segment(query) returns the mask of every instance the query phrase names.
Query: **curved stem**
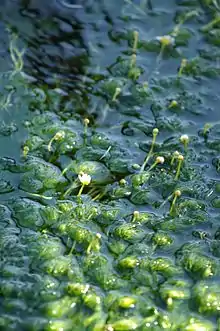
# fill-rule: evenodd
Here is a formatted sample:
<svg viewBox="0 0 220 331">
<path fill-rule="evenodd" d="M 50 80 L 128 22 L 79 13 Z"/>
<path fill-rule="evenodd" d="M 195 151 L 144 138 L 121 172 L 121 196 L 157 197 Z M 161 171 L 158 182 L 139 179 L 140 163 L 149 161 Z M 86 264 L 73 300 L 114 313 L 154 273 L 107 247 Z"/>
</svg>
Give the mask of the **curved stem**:
<svg viewBox="0 0 220 331">
<path fill-rule="evenodd" d="M 143 172 L 147 164 L 153 153 L 153 151 L 157 135 L 155 133 L 153 136 L 151 147 L 149 152 L 147 156 L 144 161 L 143 165 L 141 167 L 140 172 Z"/>
<path fill-rule="evenodd" d="M 48 147 L 48 151 L 51 152 L 52 146 L 53 141 L 55 140 L 55 136 L 54 135 L 50 141 L 49 140 Z"/>
<path fill-rule="evenodd" d="M 170 210 L 170 214 L 172 217 L 173 213 L 174 209 L 175 209 L 175 205 L 177 197 L 177 195 L 175 195 L 172 202 Z"/>
</svg>

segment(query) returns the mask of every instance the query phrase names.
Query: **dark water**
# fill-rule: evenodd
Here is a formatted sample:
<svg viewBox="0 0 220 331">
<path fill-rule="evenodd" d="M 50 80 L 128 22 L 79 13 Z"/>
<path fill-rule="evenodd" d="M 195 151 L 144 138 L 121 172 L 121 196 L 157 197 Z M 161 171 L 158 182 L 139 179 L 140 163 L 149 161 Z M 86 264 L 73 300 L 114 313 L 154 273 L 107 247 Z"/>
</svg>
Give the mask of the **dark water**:
<svg viewBox="0 0 220 331">
<path fill-rule="evenodd" d="M 219 330 L 220 293 L 218 284 L 220 279 L 219 244 L 219 219 L 220 121 L 219 105 L 220 101 L 220 22 L 215 23 L 207 33 L 202 30 L 220 11 L 218 1 L 181 0 L 127 1 L 118 0 L 82 1 L 5 0 L 0 2 L 0 96 L 1 100 L 0 153 L 1 162 L 0 191 L 1 234 L 0 245 L 1 257 L 0 290 L 0 330 L 100 331 L 119 330 Z M 65 123 L 81 140 L 83 129 L 82 120 L 87 116 L 90 120 L 90 135 L 103 134 L 111 141 L 111 146 L 118 143 L 118 165 L 102 159 L 102 163 L 110 169 L 115 184 L 124 177 L 129 183 L 132 164 L 137 163 L 142 164 L 151 142 L 153 128 L 158 127 L 160 131 L 156 152 L 167 157 L 177 149 L 184 151 L 179 142 L 180 135 L 186 134 L 190 137 L 189 150 L 185 155 L 186 167 L 181 180 L 174 187 L 170 177 L 159 178 L 156 172 L 148 185 L 153 187 L 153 192 L 148 201 L 141 202 L 134 199 L 118 199 L 122 215 L 104 226 L 103 215 L 85 226 L 92 233 L 101 232 L 103 241 L 100 261 L 90 260 L 84 248 L 78 247 L 72 257 L 67 254 L 71 247 L 67 237 L 47 223 L 41 212 L 41 208 L 57 205 L 59 197 L 55 194 L 51 203 L 28 195 L 21 185 L 23 170 L 16 166 L 23 163 L 23 149 L 28 139 L 42 131 L 41 137 L 51 136 L 54 131 L 49 132 L 50 123 L 46 125 L 38 119 L 48 111 L 57 115 L 51 121 L 51 127 Z M 118 224 L 128 224 L 131 220 L 123 215 L 129 215 L 135 210 L 153 213 L 155 217 L 150 225 L 136 230 L 145 233 L 145 239 L 128 239 L 120 234 L 114 237 Z M 44 160 L 63 170 L 70 160 L 84 155 L 86 160 L 98 161 L 79 143 L 76 156 L 67 152 L 59 158 L 51 158 L 43 149 L 30 150 L 31 155 Z M 134 30 L 139 32 L 136 66 L 141 67 L 141 76 L 134 81 L 124 82 L 127 78 L 121 59 L 131 60 Z M 192 14 L 181 26 L 173 48 L 168 48 L 161 54 L 157 38 L 169 34 L 187 12 Z M 183 192 L 182 206 L 174 219 L 174 229 L 169 215 L 169 208 L 163 203 L 179 186 Z M 17 49 L 24 50 L 22 73 L 12 76 L 13 67 L 9 47 L 10 41 L 16 34 Z M 176 279 L 186 281 L 184 288 L 186 299 L 178 300 L 174 308 L 169 306 L 163 286 L 177 290 Z M 148 256 L 152 258 L 148 264 L 153 264 L 158 257 L 169 258 L 172 263 L 171 273 L 154 271 L 152 266 L 140 271 L 139 267 Z M 112 81 L 123 90 L 116 105 L 109 102 L 110 89 L 105 91 L 102 83 Z M 70 283 L 88 285 L 92 288 L 91 295 L 97 294 L 95 299 L 88 298 L 82 289 L 70 294 L 67 289 Z M 153 237 L 155 233 L 165 233 L 173 238 L 171 246 L 155 244 Z M 135 296 L 135 308 L 123 309 L 117 300 L 124 296 Z M 177 83 L 176 78 L 183 58 L 196 64 L 188 68 Z M 137 91 L 143 87 L 145 81 L 154 95 L 143 101 Z M 120 263 L 121 259 L 132 256 L 138 259 L 137 268 L 127 267 Z M 205 286 L 209 286 L 214 300 L 204 304 L 196 291 L 206 296 Z M 192 244 L 196 256 L 189 256 L 190 250 L 181 254 L 183 244 Z M 109 198 L 104 198 L 96 207 L 115 206 Z M 125 170 L 118 170 L 125 159 L 130 166 Z M 33 206 L 18 199 L 26 197 L 33 202 Z M 169 107 L 172 100 L 178 100 L 178 107 Z M 117 243 L 127 247 L 121 253 Z M 109 285 L 115 282 L 114 276 L 119 280 L 117 286 Z M 30 130 L 30 122 L 36 118 L 35 124 Z M 104 260 L 109 262 L 109 275 Z M 64 260 L 60 267 L 57 259 Z M 41 102 L 46 94 L 48 100 Z M 165 164 L 166 171 L 170 165 Z"/>
</svg>

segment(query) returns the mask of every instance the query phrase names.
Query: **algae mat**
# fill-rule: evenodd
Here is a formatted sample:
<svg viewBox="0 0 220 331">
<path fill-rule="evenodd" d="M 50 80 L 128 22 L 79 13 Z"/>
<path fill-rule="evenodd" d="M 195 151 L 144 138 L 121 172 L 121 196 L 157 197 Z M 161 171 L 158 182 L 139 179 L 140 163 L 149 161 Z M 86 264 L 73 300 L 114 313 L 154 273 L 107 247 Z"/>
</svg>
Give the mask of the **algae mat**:
<svg viewBox="0 0 220 331">
<path fill-rule="evenodd" d="M 220 117 L 219 113 L 220 89 L 220 4 L 218 0 L 158 0 L 66 1 L 60 0 L 48 2 L 34 1 L 1 1 L 0 8 L 1 57 L 0 62 L 0 107 L 1 114 L 0 137 L 0 257 L 0 330 L 7 331 L 141 331 L 150 330 L 201 331 L 220 330 L 220 179 Z"/>
</svg>

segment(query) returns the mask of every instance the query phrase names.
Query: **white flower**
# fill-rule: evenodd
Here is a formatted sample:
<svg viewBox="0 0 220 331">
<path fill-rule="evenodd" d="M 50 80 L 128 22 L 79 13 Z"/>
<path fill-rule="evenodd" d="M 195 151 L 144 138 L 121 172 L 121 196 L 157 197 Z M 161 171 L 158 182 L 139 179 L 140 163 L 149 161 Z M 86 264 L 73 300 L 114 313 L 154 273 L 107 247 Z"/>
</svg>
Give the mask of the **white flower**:
<svg viewBox="0 0 220 331">
<path fill-rule="evenodd" d="M 180 137 L 180 142 L 184 143 L 182 144 L 187 144 L 189 142 L 189 138 L 188 135 L 185 134 Z"/>
<path fill-rule="evenodd" d="M 84 185 L 86 185 L 86 186 L 90 184 L 91 180 L 91 176 L 82 172 L 81 172 L 78 174 L 78 178 L 80 182 Z"/>
<path fill-rule="evenodd" d="M 160 156 L 159 155 L 156 159 L 156 162 L 162 164 L 163 164 L 165 160 L 164 157 Z"/>
<path fill-rule="evenodd" d="M 163 35 L 165 36 L 160 36 L 156 37 L 156 41 L 157 40 L 162 44 L 166 46 L 171 45 L 173 45 L 175 41 L 175 40 L 172 36 L 168 35 Z"/>
</svg>

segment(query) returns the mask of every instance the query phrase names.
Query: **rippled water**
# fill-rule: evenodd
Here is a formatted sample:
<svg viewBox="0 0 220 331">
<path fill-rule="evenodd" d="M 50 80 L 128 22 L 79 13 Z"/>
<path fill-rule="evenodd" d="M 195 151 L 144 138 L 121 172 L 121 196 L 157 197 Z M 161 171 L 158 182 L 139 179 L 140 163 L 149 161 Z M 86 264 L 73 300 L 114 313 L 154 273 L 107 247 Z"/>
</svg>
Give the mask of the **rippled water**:
<svg viewBox="0 0 220 331">
<path fill-rule="evenodd" d="M 0 137 L 0 250 L 1 254 L 0 275 L 0 330 L 78 331 L 85 330 L 101 331 L 154 330 L 220 330 L 220 297 L 218 285 L 220 279 L 219 224 L 220 115 L 219 111 L 220 55 L 219 44 L 220 26 L 218 21 L 209 34 L 201 29 L 220 13 L 218 1 L 156 0 L 118 0 L 80 1 L 6 0 L 0 2 L 0 110 L 1 114 Z M 75 198 L 77 191 L 68 200 L 74 212 L 70 213 L 68 204 L 62 205 L 63 194 L 71 181 L 71 174 L 60 174 L 71 160 L 100 162 L 99 172 L 92 177 L 97 183 L 98 202 L 86 200 L 81 210 Z M 148 183 L 139 190 L 132 184 L 133 164 L 142 164 L 150 145 L 154 126 L 160 129 L 155 152 L 165 156 L 164 176 L 155 170 Z M 161 54 L 158 38 L 171 33 L 185 12 L 192 13 L 183 24 L 175 41 L 175 47 L 168 48 Z M 127 77 L 127 67 L 132 55 L 134 31 L 138 31 L 139 35 L 136 64 L 141 70 L 141 76 L 134 80 Z M 24 66 L 20 74 L 14 75 L 9 45 L 13 37 L 19 50 L 24 49 Z M 178 148 L 185 156 L 184 170 L 177 185 L 173 181 L 174 168 L 170 167 L 171 154 Z M 69 140 L 50 155 L 48 148 L 49 141 L 58 130 L 65 130 Z M 183 191 L 177 215 L 169 215 L 169 206 L 173 192 L 177 187 Z M 183 58 L 199 62 L 175 80 Z M 183 290 L 173 307 L 166 291 L 172 289 L 176 292 L 182 286 Z M 149 221 L 141 221 L 134 226 L 133 210 L 146 213 Z M 180 134 L 190 135 L 189 151 L 185 152 L 179 141 Z M 89 117 L 88 139 L 85 144 L 83 121 L 85 117 Z M 122 89 L 116 103 L 111 100 L 116 85 Z M 123 297 L 133 297 L 133 304 L 125 308 Z M 212 291 L 213 301 L 209 303 L 205 290 L 206 286 Z M 30 161 L 25 159 L 24 146 L 29 146 Z M 159 243 L 158 234 L 165 237 L 166 244 Z M 146 81 L 151 94 L 146 96 L 144 86 Z M 124 191 L 118 183 L 122 179 L 126 180 Z M 171 100 L 177 100 L 178 107 L 170 107 Z M 110 191 L 102 195 L 104 186 Z M 184 285 L 177 285 L 177 281 L 185 281 Z M 191 250 L 195 250 L 195 256 L 190 255 Z M 101 248 L 98 239 L 101 232 Z M 203 305 L 203 294 L 207 302 Z"/>
</svg>

